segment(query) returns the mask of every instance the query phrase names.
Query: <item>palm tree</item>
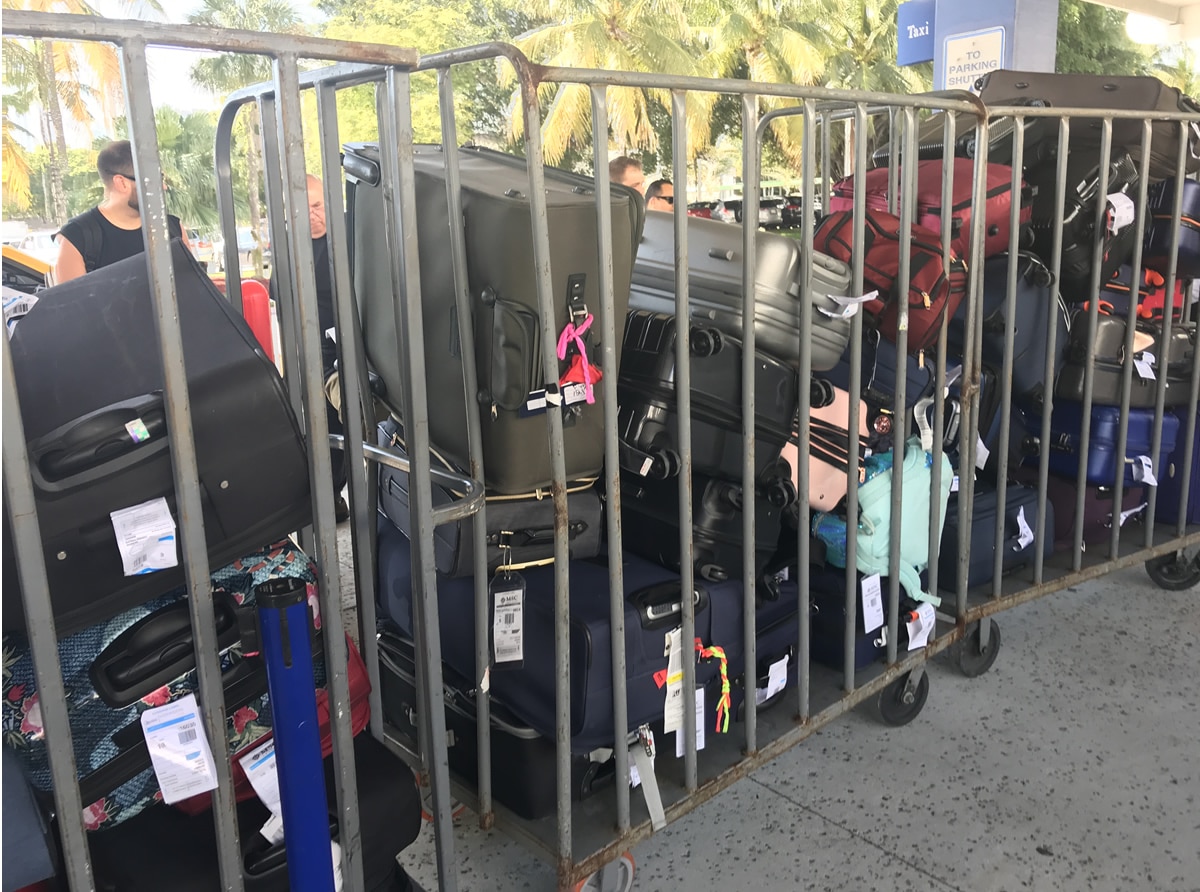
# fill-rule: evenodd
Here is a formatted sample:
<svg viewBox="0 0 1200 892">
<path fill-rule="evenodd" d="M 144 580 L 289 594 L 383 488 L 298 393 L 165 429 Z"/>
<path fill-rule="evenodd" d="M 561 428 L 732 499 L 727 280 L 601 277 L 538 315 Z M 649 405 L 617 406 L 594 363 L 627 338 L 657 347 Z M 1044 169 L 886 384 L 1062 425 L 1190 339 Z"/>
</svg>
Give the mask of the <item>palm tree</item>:
<svg viewBox="0 0 1200 892">
<path fill-rule="evenodd" d="M 1200 97 L 1200 57 L 1192 47 L 1183 44 L 1159 55 L 1153 64 L 1152 73 L 1164 82 L 1178 89 L 1184 94 L 1194 98 Z"/>
<path fill-rule="evenodd" d="M 297 12 L 288 0 L 205 0 L 200 11 L 189 15 L 188 20 L 192 24 L 278 33 L 297 33 L 303 30 Z M 273 75 L 271 61 L 266 57 L 250 54 L 226 53 L 197 61 L 192 70 L 192 81 L 216 94 L 227 94 L 244 87 L 271 79 Z M 251 114 L 248 121 L 247 161 L 249 180 L 250 223 L 254 233 L 261 233 L 262 213 L 259 192 L 262 153 L 261 136 L 255 116 Z M 263 275 L 261 249 L 254 252 L 256 275 Z"/>
</svg>

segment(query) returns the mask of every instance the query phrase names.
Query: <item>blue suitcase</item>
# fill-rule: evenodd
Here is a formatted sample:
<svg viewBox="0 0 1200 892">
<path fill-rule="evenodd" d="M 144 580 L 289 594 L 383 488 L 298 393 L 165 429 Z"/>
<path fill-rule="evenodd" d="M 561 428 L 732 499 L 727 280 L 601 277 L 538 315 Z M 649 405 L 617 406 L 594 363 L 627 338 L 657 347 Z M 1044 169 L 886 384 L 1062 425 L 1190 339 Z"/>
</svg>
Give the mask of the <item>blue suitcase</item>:
<svg viewBox="0 0 1200 892">
<path fill-rule="evenodd" d="M 1125 456 L 1117 457 L 1116 452 L 1120 415 L 1119 407 L 1094 405 L 1092 410 L 1086 471 L 1086 482 L 1109 487 L 1115 482 L 1118 463 L 1125 464 L 1125 487 L 1141 483 L 1135 476 L 1134 465 L 1139 457 L 1149 456 L 1151 450 L 1155 410 L 1133 408 L 1129 409 L 1128 430 Z M 1055 406 L 1051 416 L 1051 434 L 1049 466 L 1052 473 L 1074 479 L 1077 473 L 1083 408 L 1080 404 L 1063 401 Z M 1169 456 L 1174 450 L 1179 427 L 1179 418 L 1166 411 L 1163 416 L 1161 446 L 1158 462 L 1158 473 L 1163 473 Z M 1020 411 L 1025 431 L 1040 432 L 1040 414 Z M 1037 450 L 1023 449 L 1025 466 L 1037 467 Z"/>
<path fill-rule="evenodd" d="M 599 562 L 573 561 L 570 566 L 570 668 L 572 752 L 585 753 L 612 745 L 614 738 L 612 706 L 608 568 Z M 667 668 L 663 638 L 680 623 L 679 575 L 650 562 L 627 554 L 625 562 L 628 732 L 662 718 L 665 695 L 654 675 Z M 525 582 L 523 662 L 519 668 L 491 672 L 491 690 L 519 719 L 541 735 L 554 739 L 555 731 L 554 567 L 550 565 L 521 570 Z M 475 679 L 474 579 L 438 577 L 443 662 L 458 674 Z M 379 523 L 378 554 L 380 613 L 404 636 L 413 636 L 409 541 L 382 516 Z M 740 582 L 697 585 L 695 596 L 696 636 L 711 644 L 711 604 L 713 589 L 740 588 Z M 715 662 L 700 662 L 695 670 L 698 683 L 704 684 L 719 673 Z"/>
<path fill-rule="evenodd" d="M 1182 490 L 1181 488 L 1185 440 L 1180 437 L 1165 469 L 1160 475 L 1156 512 L 1156 521 L 1175 524 L 1178 520 Z M 1188 524 L 1200 524 L 1200 422 L 1195 429 L 1186 520 Z"/>
<path fill-rule="evenodd" d="M 998 521 L 998 492 L 994 486 L 979 480 L 975 489 L 967 580 L 967 587 L 972 588 L 991 581 L 993 577 L 995 532 Z M 1037 507 L 1037 489 L 1010 482 L 1007 487 L 1004 517 L 1005 538 L 1003 548 L 1002 572 L 1006 575 L 1034 563 L 1036 539 L 1022 545 L 1020 520 L 1023 516 L 1029 533 L 1036 533 Z M 941 590 L 954 591 L 957 585 L 958 560 L 959 510 L 957 494 L 952 494 L 949 499 L 939 554 L 938 584 Z M 1055 541 L 1054 505 L 1047 500 L 1046 533 L 1043 538 L 1043 556 L 1049 558 L 1053 552 Z"/>
<path fill-rule="evenodd" d="M 812 659 L 819 664 L 838 670 L 843 669 L 844 647 L 844 636 L 847 620 L 845 605 L 846 570 L 825 564 L 810 567 L 810 648 Z M 856 571 L 855 576 L 857 585 L 855 627 L 855 669 L 862 669 L 886 657 L 886 636 L 881 628 L 866 632 L 862 608 L 861 586 L 864 575 Z M 902 654 L 907 646 L 907 630 L 904 620 L 906 614 L 919 606 L 917 602 L 907 597 L 901 588 L 900 605 L 899 648 Z M 887 602 L 890 582 L 888 577 L 881 577 L 880 584 L 886 626 Z"/>
<path fill-rule="evenodd" d="M 1149 187 L 1143 254 L 1143 263 L 1161 272 L 1166 273 L 1170 254 L 1176 179 L 1170 178 Z M 1190 180 L 1185 180 L 1179 230 L 1179 245 L 1177 273 L 1180 278 L 1200 277 L 1200 183 Z"/>
</svg>

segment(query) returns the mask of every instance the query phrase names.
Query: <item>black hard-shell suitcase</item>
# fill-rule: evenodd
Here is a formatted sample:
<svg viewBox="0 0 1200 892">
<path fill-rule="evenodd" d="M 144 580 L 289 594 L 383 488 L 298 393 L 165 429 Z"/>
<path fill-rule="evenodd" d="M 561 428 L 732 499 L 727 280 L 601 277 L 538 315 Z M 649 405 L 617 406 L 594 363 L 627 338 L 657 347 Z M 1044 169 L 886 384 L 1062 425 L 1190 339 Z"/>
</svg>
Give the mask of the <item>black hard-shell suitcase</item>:
<svg viewBox="0 0 1200 892">
<path fill-rule="evenodd" d="M 1135 367 L 1132 373 L 1130 406 L 1140 408 L 1154 407 L 1156 401 L 1159 375 L 1166 375 L 1165 406 L 1184 406 L 1190 398 L 1190 380 L 1196 345 L 1197 329 L 1195 323 L 1173 322 L 1168 345 L 1162 342 L 1162 324 L 1138 321 L 1135 336 Z M 1122 316 L 1098 315 L 1094 342 L 1093 403 L 1120 406 L 1123 383 L 1125 347 L 1128 320 Z M 1087 317 L 1081 309 L 1074 319 L 1066 353 L 1067 361 L 1060 376 L 1055 395 L 1060 399 L 1081 401 L 1087 364 Z M 1145 359 L 1147 351 L 1155 358 L 1149 366 L 1150 378 L 1136 366 L 1136 361 Z"/>
<path fill-rule="evenodd" d="M 146 258 L 139 255 L 39 293 L 39 302 L 15 329 L 10 344 L 28 449 L 57 634 L 76 632 L 183 584 L 183 566 L 126 577 L 110 513 L 165 497 L 178 524 L 171 457 L 167 436 L 162 372 Z M 225 301 L 185 247 L 175 241 L 172 250 L 209 562 L 215 568 L 306 525 L 311 517 L 308 465 L 304 444 L 280 377 L 243 319 Z M 6 512 L 4 542 L 4 629 L 24 629 L 24 613 Z"/>
<path fill-rule="evenodd" d="M 693 477 L 692 534 L 694 567 L 699 578 L 712 582 L 741 578 L 746 545 L 743 535 L 743 491 L 740 485 L 695 473 Z M 677 479 L 654 481 L 623 473 L 621 495 L 623 542 L 625 550 L 677 571 L 680 567 L 679 483 Z M 777 496 L 774 503 L 765 492 L 759 492 L 755 500 L 755 550 L 754 563 L 765 597 L 773 596 L 773 575 L 768 571 L 777 552 L 782 528 L 784 508 L 794 500 L 790 468 L 784 465 L 777 480 L 780 492 L 786 492 L 786 499 Z"/>
<path fill-rule="evenodd" d="M 557 806 L 555 743 L 522 723 L 497 697 L 490 698 L 492 760 L 500 768 L 492 773 L 493 793 L 497 801 L 524 819 L 536 820 L 553 814 Z M 416 745 L 419 735 L 413 642 L 388 627 L 379 632 L 381 698 L 386 720 Z M 448 666 L 443 666 L 442 682 L 446 706 L 446 723 L 452 741 L 447 751 L 450 769 L 474 787 L 478 785 L 478 769 L 476 684 Z M 614 760 L 595 761 L 586 754 L 572 755 L 572 799 L 579 801 L 614 783 Z"/>
<path fill-rule="evenodd" d="M 541 490 L 519 496 L 490 494 L 486 498 L 487 548 L 487 568 L 492 573 L 505 561 L 515 565 L 552 560 L 554 556 L 554 503 L 549 491 Z M 569 548 L 571 557 L 577 559 L 592 557 L 599 553 L 603 538 L 601 500 L 593 479 L 569 482 L 567 487 Z M 472 516 L 437 526 L 434 531 L 435 560 L 438 571 L 452 577 L 471 576 L 474 572 L 474 540 L 473 527 L 476 517 Z M 410 527 L 409 474 L 382 464 L 379 469 L 379 507 L 395 525 L 407 535 Z M 379 443 L 398 453 L 407 454 L 399 423 L 389 418 L 378 426 Z M 454 502 L 459 497 L 451 488 L 435 482 L 432 488 L 434 508 Z M 458 470 L 435 450 L 431 458 L 435 467 L 451 471 Z"/>
<path fill-rule="evenodd" d="M 627 317 L 620 374 L 619 432 L 621 439 L 621 466 L 634 474 L 659 479 L 678 474 L 680 469 L 675 384 L 676 319 L 672 316 L 635 310 Z M 742 479 L 742 345 L 735 337 L 693 325 L 691 339 L 692 466 L 701 473 L 733 479 Z M 756 474 L 763 475 L 773 470 L 788 438 L 798 406 L 799 382 L 794 369 L 759 351 L 756 356 L 755 394 Z"/>
<path fill-rule="evenodd" d="M 757 233 L 755 326 L 756 350 L 795 364 L 800 345 L 800 301 L 807 298 L 812 304 L 812 370 L 819 371 L 832 368 L 845 349 L 850 333 L 850 320 L 841 316 L 843 307 L 830 297 L 849 295 L 850 270 L 843 262 L 814 251 L 811 293 L 802 294 L 800 242 L 783 236 L 761 232 Z M 688 216 L 689 309 L 694 323 L 709 324 L 732 336 L 742 338 L 743 300 L 742 227 L 702 218 Z M 675 311 L 675 261 L 673 217 L 667 213 L 647 213 L 644 234 L 634 265 L 630 307 L 673 315 Z"/>
<path fill-rule="evenodd" d="M 175 892 L 209 892 L 220 887 L 214 819 L 210 813 L 192 815 L 158 804 L 112 829 L 87 835 L 98 892 L 156 892 L 168 888 Z M 413 772 L 366 732 L 354 739 L 355 771 L 358 789 L 364 887 L 371 892 L 405 892 L 413 887 L 394 857 L 416 839 L 421 827 L 421 803 Z M 271 814 L 257 797 L 237 804 L 244 874 L 246 892 L 287 892 L 289 886 L 285 843 L 269 844 L 257 831 Z M 333 760 L 325 759 L 325 786 L 328 798 L 331 837 L 339 839 Z"/>
<path fill-rule="evenodd" d="M 1050 308 L 1054 307 L 1055 345 L 1054 378 L 1061 369 L 1069 328 L 1069 314 L 1054 285 L 1052 274 L 1040 259 L 1030 253 L 1020 253 L 1015 260 L 1017 270 L 1012 372 L 1013 398 L 1039 400 L 1046 390 L 1045 371 L 1049 341 Z M 997 369 L 1003 369 L 1005 336 L 1008 325 L 1006 317 L 1008 279 L 1010 254 L 987 259 L 984 264 L 982 361 Z M 949 356 L 963 356 L 966 339 L 967 304 L 964 302 L 949 323 L 947 341 Z"/>
<path fill-rule="evenodd" d="M 1037 528 L 1037 490 L 1015 483 L 1007 484 L 1005 510 L 1003 520 L 1004 532 L 1002 573 L 1009 574 L 1034 563 Z M 998 491 L 990 484 L 979 480 L 976 485 L 974 495 L 967 581 L 969 589 L 993 580 L 995 534 L 998 521 Z M 952 493 L 947 505 L 938 563 L 938 582 L 941 589 L 952 592 L 957 586 L 959 548 L 959 514 L 958 493 Z M 1054 551 L 1054 508 L 1049 499 L 1047 503 L 1046 533 L 1043 539 L 1043 555 L 1048 558 Z"/>
<path fill-rule="evenodd" d="M 612 745 L 614 738 L 608 567 L 595 561 L 573 561 L 570 565 L 570 625 L 571 751 L 582 755 Z M 664 648 L 666 634 L 680 625 L 681 604 L 679 575 L 628 553 L 624 561 L 628 733 L 663 716 L 664 694 L 654 675 L 668 666 Z M 520 667 L 490 673 L 491 690 L 523 723 L 549 739 L 555 738 L 554 566 L 538 566 L 519 571 L 525 580 L 523 662 Z M 410 543 L 406 536 L 380 516 L 378 544 L 379 613 L 407 638 L 413 635 Z M 475 678 L 474 606 L 474 579 L 438 577 L 438 596 L 442 617 L 459 617 L 462 621 L 441 623 L 442 654 L 445 664 L 464 677 Z M 695 633 L 706 643 L 710 641 L 709 584 L 697 585 L 692 595 L 695 606 Z M 697 665 L 697 679 L 701 684 L 717 674 L 716 665 Z"/>
<path fill-rule="evenodd" d="M 458 467 L 468 467 L 466 411 L 480 412 L 486 488 L 496 493 L 519 494 L 550 486 L 551 476 L 546 420 L 547 386 L 561 391 L 568 479 L 596 476 L 603 466 L 603 388 L 594 387 L 594 403 L 586 402 L 584 384 L 563 381 L 574 353 L 551 369 L 543 369 L 542 327 L 537 295 L 526 163 L 521 159 L 477 147 L 459 149 L 469 294 L 473 312 L 479 391 L 465 396 L 450 244 L 443 148 L 422 146 L 414 151 L 420 271 L 431 438 Z M 391 270 L 392 250 L 386 243 L 378 145 L 372 144 L 346 145 L 343 162 L 350 184 L 350 213 L 355 249 L 354 282 L 367 356 L 386 386 L 386 399 L 397 416 L 405 376 L 397 338 Z M 583 325 L 589 314 L 598 313 L 599 265 L 594 179 L 546 167 L 545 171 L 556 337 L 570 323 Z M 611 183 L 614 302 L 618 320 L 626 314 L 632 259 L 642 228 L 643 203 L 631 189 Z M 595 323 L 585 336 L 589 363 L 598 365 L 599 328 Z"/>
</svg>

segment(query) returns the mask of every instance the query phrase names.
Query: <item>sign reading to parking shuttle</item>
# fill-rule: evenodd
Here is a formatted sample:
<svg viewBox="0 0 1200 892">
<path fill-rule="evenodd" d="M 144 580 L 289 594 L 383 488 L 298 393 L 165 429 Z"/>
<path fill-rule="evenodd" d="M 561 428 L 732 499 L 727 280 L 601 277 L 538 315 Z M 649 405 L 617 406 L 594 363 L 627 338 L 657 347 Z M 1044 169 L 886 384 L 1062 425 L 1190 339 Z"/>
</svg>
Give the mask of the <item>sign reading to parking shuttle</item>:
<svg viewBox="0 0 1200 892">
<path fill-rule="evenodd" d="M 1005 27 L 993 27 L 972 32 L 946 37 L 944 41 L 944 89 L 971 90 L 977 78 L 993 70 L 1002 68 L 1004 63 Z"/>
</svg>

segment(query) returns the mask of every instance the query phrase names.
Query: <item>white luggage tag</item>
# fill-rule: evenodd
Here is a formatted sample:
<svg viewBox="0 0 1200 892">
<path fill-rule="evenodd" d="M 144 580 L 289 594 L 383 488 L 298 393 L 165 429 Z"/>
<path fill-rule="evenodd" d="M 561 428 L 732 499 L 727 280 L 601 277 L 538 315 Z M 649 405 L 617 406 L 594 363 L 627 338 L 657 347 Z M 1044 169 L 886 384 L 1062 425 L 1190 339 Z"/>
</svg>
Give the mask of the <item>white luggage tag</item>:
<svg viewBox="0 0 1200 892">
<path fill-rule="evenodd" d="M 523 615 L 526 586 L 523 576 L 517 571 L 510 569 L 512 552 L 510 540 L 512 532 L 502 531 L 500 537 L 504 561 L 489 584 L 489 600 L 492 606 L 492 667 L 496 669 L 517 669 L 523 667 Z"/>
<path fill-rule="evenodd" d="M 878 291 L 874 290 L 858 297 L 828 295 L 830 299 L 840 306 L 837 311 L 822 307 L 816 307 L 819 311 L 830 318 L 837 319 L 848 319 L 856 315 L 861 305 L 879 298 Z"/>
</svg>

